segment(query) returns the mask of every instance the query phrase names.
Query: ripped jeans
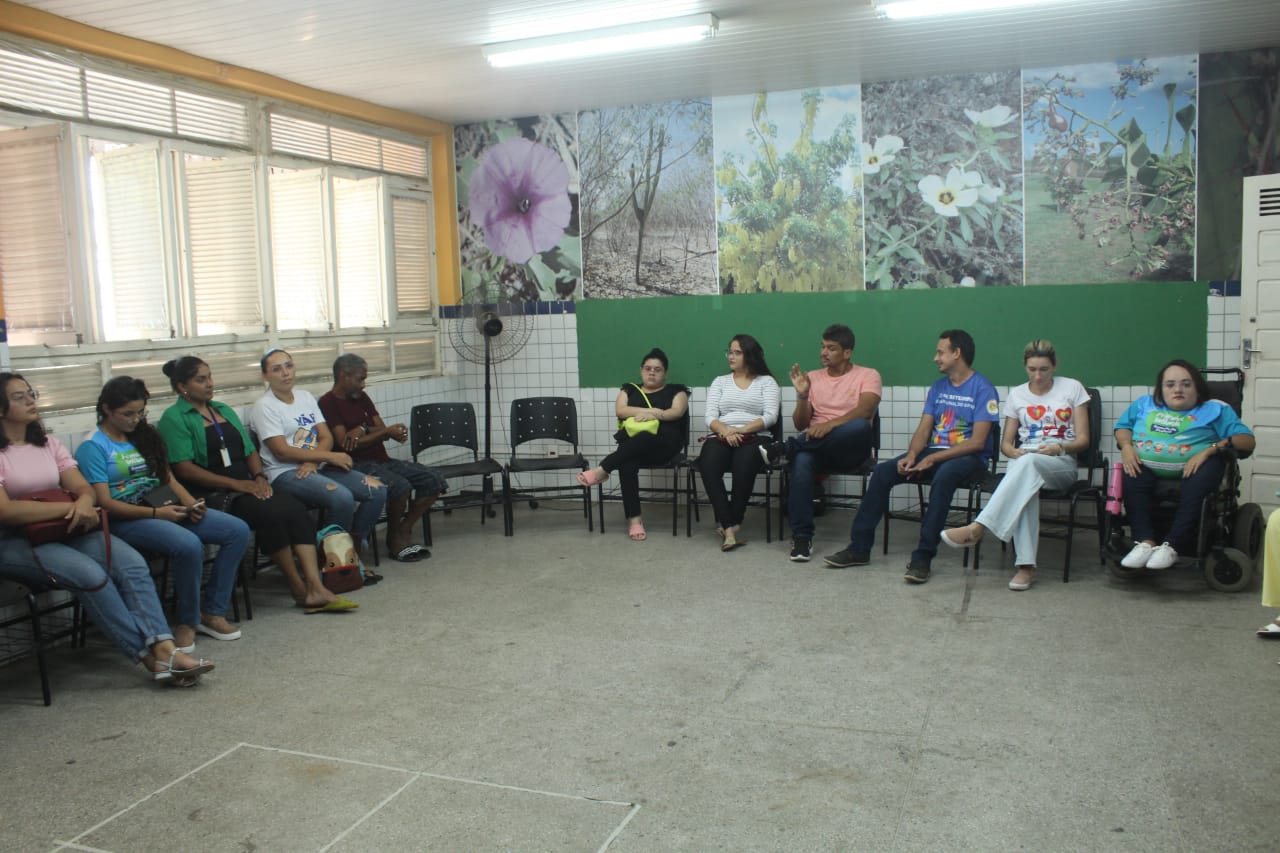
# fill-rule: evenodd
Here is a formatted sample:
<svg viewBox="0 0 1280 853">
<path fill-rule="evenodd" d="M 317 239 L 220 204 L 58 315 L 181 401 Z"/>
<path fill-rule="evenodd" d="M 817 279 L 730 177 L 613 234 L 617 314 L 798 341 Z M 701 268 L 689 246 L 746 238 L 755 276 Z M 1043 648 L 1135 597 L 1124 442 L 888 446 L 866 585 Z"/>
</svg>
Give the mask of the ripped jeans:
<svg viewBox="0 0 1280 853">
<path fill-rule="evenodd" d="M 365 541 L 374 528 L 384 509 L 388 495 L 386 486 L 371 476 L 355 470 L 348 471 L 328 467 L 301 479 L 297 477 L 297 469 L 283 472 L 272 481 L 272 487 L 292 495 L 308 506 L 324 509 L 324 524 L 339 524 L 359 541 Z M 378 485 L 369 485 L 368 480 L 374 480 Z"/>
</svg>

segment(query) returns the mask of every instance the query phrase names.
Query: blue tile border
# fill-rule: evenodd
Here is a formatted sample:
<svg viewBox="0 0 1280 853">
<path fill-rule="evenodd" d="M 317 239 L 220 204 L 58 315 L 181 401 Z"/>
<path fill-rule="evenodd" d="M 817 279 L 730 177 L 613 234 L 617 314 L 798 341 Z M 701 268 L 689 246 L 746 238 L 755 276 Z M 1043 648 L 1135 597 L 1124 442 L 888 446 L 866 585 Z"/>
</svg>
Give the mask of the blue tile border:
<svg viewBox="0 0 1280 853">
<path fill-rule="evenodd" d="M 0 318 L 0 343 L 7 343 L 7 322 L 4 318 Z"/>
<path fill-rule="evenodd" d="M 1241 282 L 1238 280 L 1226 280 L 1222 281 L 1209 281 L 1209 295 L 1216 296 L 1237 297 L 1241 295 Z"/>
<path fill-rule="evenodd" d="M 576 314 L 576 303 L 570 299 L 562 301 L 549 301 L 499 302 L 487 307 L 496 308 L 498 316 L 528 315 Z M 465 316 L 474 316 L 478 308 L 484 307 L 472 304 L 439 306 L 439 316 L 443 319 L 454 319 Z"/>
</svg>

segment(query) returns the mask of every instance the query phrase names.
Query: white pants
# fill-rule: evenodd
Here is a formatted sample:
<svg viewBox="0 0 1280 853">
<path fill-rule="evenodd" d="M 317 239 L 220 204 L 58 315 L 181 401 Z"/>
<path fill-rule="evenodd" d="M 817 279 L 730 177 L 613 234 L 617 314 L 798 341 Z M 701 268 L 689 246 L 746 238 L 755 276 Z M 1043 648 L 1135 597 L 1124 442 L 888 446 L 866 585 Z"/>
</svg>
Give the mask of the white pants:
<svg viewBox="0 0 1280 853">
<path fill-rule="evenodd" d="M 1280 508 L 1271 513 L 1266 526 L 1264 545 L 1262 599 L 1262 605 L 1269 607 L 1280 607 Z"/>
<path fill-rule="evenodd" d="M 1042 488 L 1065 489 L 1077 480 L 1077 466 L 1074 457 L 1029 453 L 1011 461 L 1002 481 L 975 520 L 1002 541 L 1013 541 L 1016 565 L 1035 565 L 1039 531 L 1039 493 Z"/>
</svg>

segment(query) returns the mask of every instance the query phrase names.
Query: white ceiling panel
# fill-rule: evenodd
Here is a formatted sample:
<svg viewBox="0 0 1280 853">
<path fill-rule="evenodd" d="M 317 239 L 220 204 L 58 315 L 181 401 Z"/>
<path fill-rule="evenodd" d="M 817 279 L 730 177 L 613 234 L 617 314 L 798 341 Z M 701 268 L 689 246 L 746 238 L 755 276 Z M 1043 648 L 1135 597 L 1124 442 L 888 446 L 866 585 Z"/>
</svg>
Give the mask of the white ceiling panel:
<svg viewBox="0 0 1280 853">
<path fill-rule="evenodd" d="M 898 22 L 881 19 L 867 0 L 427 0 L 420 2 L 374 0 L 26 0 L 25 5 L 106 30 L 181 49 L 195 55 L 275 75 L 294 82 L 453 123 L 606 106 L 897 79 L 1001 68 L 1028 68 L 1280 45 L 1279 0 L 1059 0 L 1022 10 Z M 482 44 L 567 30 L 711 11 L 721 19 L 719 34 L 708 43 L 617 57 L 511 69 L 491 69 L 480 54 Z"/>
</svg>

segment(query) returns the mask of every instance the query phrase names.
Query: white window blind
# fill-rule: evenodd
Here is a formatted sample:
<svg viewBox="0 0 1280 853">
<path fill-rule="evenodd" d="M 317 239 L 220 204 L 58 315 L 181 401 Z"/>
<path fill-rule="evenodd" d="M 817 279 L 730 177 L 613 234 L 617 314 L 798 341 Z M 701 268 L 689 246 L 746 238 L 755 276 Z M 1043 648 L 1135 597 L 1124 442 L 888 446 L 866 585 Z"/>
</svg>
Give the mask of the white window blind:
<svg viewBox="0 0 1280 853">
<path fill-rule="evenodd" d="M 256 241 L 257 233 L 255 162 L 253 157 L 207 159 L 188 154 L 183 157 L 189 268 L 194 298 L 196 335 L 209 335 L 233 332 L 260 332 L 263 322 L 259 260 Z"/>
<path fill-rule="evenodd" d="M 381 196 L 379 179 L 354 180 L 333 178 L 333 190 L 337 259 L 337 283 L 340 326 L 344 328 L 361 327 L 380 327 L 385 325 L 385 290 L 382 260 Z"/>
<path fill-rule="evenodd" d="M 365 359 L 368 366 L 369 374 L 374 376 L 389 374 L 392 369 L 392 355 L 391 342 L 386 340 L 371 341 L 344 342 L 342 347 L 343 352 L 358 355 Z"/>
<path fill-rule="evenodd" d="M 0 101 L 20 108 L 79 117 L 84 113 L 80 71 L 76 66 L 5 49 L 0 51 Z"/>
<path fill-rule="evenodd" d="M 437 357 L 436 342 L 434 338 L 421 338 L 423 339 L 399 340 L 395 342 L 395 364 L 397 373 L 406 373 L 415 372 L 429 373 L 437 371 Z"/>
<path fill-rule="evenodd" d="M 425 198 L 391 195 L 394 276 L 397 311 L 402 314 L 409 313 L 424 314 L 433 311 L 433 295 L 432 278 L 434 267 L 434 259 L 431 254 L 432 239 L 431 200 Z"/>
<path fill-rule="evenodd" d="M 224 99 L 175 89 L 175 130 L 178 135 L 194 137 L 240 145 L 247 145 L 250 139 L 248 113 L 244 104 Z"/>
<path fill-rule="evenodd" d="M 429 166 L 428 161 L 429 145 L 411 145 L 391 140 L 382 140 L 382 169 L 389 172 L 420 177 L 425 177 L 429 175 Z"/>
<path fill-rule="evenodd" d="M 46 132 L 13 131 L 0 133 L 0 278 L 11 341 L 15 344 L 44 342 L 40 339 L 52 332 L 72 333 L 74 329 L 70 270 L 62 184 L 59 173 L 60 135 Z"/>
<path fill-rule="evenodd" d="M 323 175 L 321 169 L 298 171 L 273 169 L 269 177 L 272 260 L 272 274 L 275 292 L 276 326 L 281 330 L 304 329 L 328 329 L 329 323 L 327 260 L 323 190 Z"/>
<path fill-rule="evenodd" d="M 92 145 L 91 169 L 94 173 L 92 203 L 99 304 L 106 341 L 169 337 L 172 327 L 167 282 L 159 169 L 158 144 L 116 146 L 104 143 Z"/>
<path fill-rule="evenodd" d="M 92 120 L 171 133 L 175 125 L 172 92 L 170 88 L 87 69 L 85 73 L 88 115 Z"/>
</svg>

